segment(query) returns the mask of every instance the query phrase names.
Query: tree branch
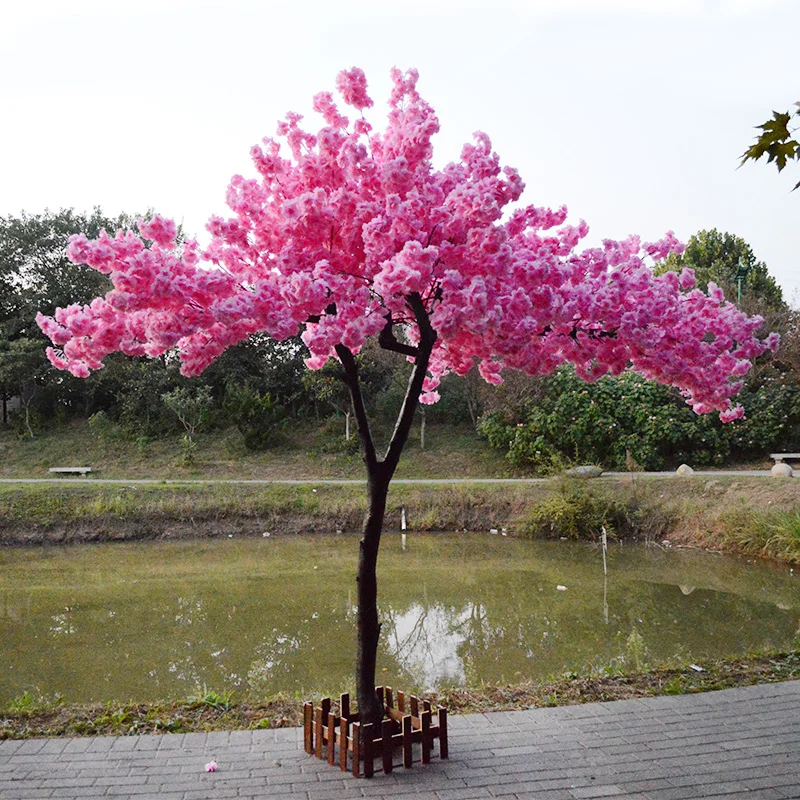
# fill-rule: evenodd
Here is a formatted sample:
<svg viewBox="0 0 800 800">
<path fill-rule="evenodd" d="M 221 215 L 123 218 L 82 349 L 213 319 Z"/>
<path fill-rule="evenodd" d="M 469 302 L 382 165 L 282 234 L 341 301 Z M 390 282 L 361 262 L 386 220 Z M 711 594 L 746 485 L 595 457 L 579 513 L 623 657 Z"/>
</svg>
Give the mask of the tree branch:
<svg viewBox="0 0 800 800">
<path fill-rule="evenodd" d="M 399 342 L 396 338 L 393 331 L 393 321 L 391 315 L 387 315 L 387 321 L 379 336 L 378 341 L 381 348 L 385 350 L 395 352 L 416 358 L 418 355 L 418 348 L 416 347 Z"/>
<path fill-rule="evenodd" d="M 357 363 L 352 352 L 342 344 L 338 344 L 334 347 L 343 367 L 344 373 L 343 379 L 349 390 L 356 419 L 358 432 L 369 476 L 374 474 L 378 466 L 378 461 L 360 386 Z"/>
<path fill-rule="evenodd" d="M 429 317 L 421 297 L 416 291 L 407 298 L 408 306 L 414 314 L 420 333 L 420 339 L 417 349 L 417 353 L 405 396 L 390 443 L 383 461 L 384 470 L 389 479 L 393 475 L 409 434 L 428 367 L 430 356 L 437 337 L 435 330 L 431 326 Z"/>
<path fill-rule="evenodd" d="M 330 303 L 325 310 L 325 315 L 335 315 L 337 312 L 336 303 Z M 309 315 L 306 321 L 308 323 L 319 323 L 321 320 L 321 315 Z"/>
</svg>

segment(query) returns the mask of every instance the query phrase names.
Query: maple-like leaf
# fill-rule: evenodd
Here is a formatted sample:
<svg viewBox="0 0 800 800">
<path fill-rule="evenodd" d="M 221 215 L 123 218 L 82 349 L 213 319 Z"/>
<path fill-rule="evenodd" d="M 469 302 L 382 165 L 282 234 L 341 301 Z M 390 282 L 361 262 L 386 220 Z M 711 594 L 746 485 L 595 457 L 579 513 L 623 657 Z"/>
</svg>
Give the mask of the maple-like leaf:
<svg viewBox="0 0 800 800">
<path fill-rule="evenodd" d="M 766 155 L 768 163 L 775 162 L 779 172 L 783 170 L 789 160 L 800 160 L 800 142 L 792 138 L 794 131 L 789 129 L 789 124 L 793 114 L 789 112 L 784 113 L 773 111 L 773 118 L 756 127 L 763 131 L 756 140 L 742 155 L 740 165 L 749 160 L 758 160 Z M 793 191 L 800 186 L 799 182 L 793 187 Z M 794 115 L 800 116 L 799 109 Z M 800 102 L 795 104 L 800 109 Z"/>
</svg>

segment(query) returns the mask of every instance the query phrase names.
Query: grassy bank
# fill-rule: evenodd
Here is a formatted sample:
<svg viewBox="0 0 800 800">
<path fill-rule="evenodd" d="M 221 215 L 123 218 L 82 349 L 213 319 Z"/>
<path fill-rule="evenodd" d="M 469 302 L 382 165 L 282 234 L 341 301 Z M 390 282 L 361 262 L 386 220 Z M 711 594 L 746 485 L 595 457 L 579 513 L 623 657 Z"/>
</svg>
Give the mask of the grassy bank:
<svg viewBox="0 0 800 800">
<path fill-rule="evenodd" d="M 268 450 L 257 452 L 246 450 L 240 433 L 233 428 L 198 434 L 194 463 L 184 464 L 180 435 L 132 440 L 93 431 L 85 421 L 78 420 L 66 426 L 45 431 L 34 439 L 21 438 L 11 430 L 0 429 L 0 478 L 46 478 L 50 467 L 91 466 L 99 478 L 121 479 L 136 478 L 163 479 L 199 478 L 214 479 L 253 479 L 360 478 L 365 473 L 354 438 L 349 443 L 344 440 L 344 424 L 296 424 L 283 430 Z M 418 425 L 413 430 L 398 471 L 398 477 L 498 477 L 506 475 L 509 469 L 501 456 L 480 439 L 472 427 L 427 425 L 423 452 Z"/>
<path fill-rule="evenodd" d="M 478 687 L 452 689 L 440 694 L 426 693 L 424 697 L 444 705 L 453 713 L 470 713 L 558 706 L 623 699 L 692 693 L 800 678 L 800 649 L 691 665 L 670 665 L 634 672 L 578 676 L 568 675 L 541 683 L 525 683 L 513 685 L 482 685 Z M 0 739 L 69 736 L 112 735 L 290 727 L 302 724 L 302 701 L 309 698 L 277 696 L 260 703 L 237 702 L 234 696 L 205 689 L 195 697 L 182 701 L 146 704 L 102 704 L 71 706 L 56 700 L 38 700 L 25 695 L 12 702 L 6 710 L 0 712 Z"/>
<path fill-rule="evenodd" d="M 504 528 L 511 534 L 550 538 L 596 538 L 604 527 L 610 536 L 700 547 L 800 564 L 800 482 L 748 477 L 695 477 L 633 478 L 575 481 L 556 479 L 537 484 L 394 485 L 390 493 L 386 529 L 400 529 L 401 508 L 405 510 L 410 531 L 486 530 Z M 357 532 L 364 514 L 365 492 L 363 485 L 195 484 L 106 485 L 88 482 L 76 484 L 0 484 L 0 544 L 72 543 L 98 541 L 257 536 L 275 534 Z"/>
<path fill-rule="evenodd" d="M 87 483 L 83 484 L 0 484 L 0 544 L 76 543 L 86 541 L 161 539 L 240 536 L 260 536 L 265 532 L 280 534 L 354 532 L 360 528 L 365 508 L 365 487 L 361 485 L 290 485 L 192 484 L 108 485 Z M 528 506 L 542 495 L 540 487 L 465 484 L 449 486 L 398 485 L 392 489 L 387 515 L 386 528 L 400 529 L 401 509 L 405 508 L 410 531 L 481 530 L 522 519 Z"/>
</svg>

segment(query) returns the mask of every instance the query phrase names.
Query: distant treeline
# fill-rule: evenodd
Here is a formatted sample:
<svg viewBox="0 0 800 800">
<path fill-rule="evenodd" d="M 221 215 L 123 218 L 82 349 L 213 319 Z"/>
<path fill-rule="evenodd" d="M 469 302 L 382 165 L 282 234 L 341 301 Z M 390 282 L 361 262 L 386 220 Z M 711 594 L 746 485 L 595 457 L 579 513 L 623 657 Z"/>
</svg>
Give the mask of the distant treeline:
<svg viewBox="0 0 800 800">
<path fill-rule="evenodd" d="M 64 250 L 70 234 L 81 232 L 92 238 L 104 227 L 109 233 L 135 224 L 135 216 L 107 217 L 97 208 L 89 215 L 67 210 L 0 219 L 0 399 L 3 425 L 27 437 L 77 417 L 90 419 L 93 426 L 137 438 L 183 434 L 190 449 L 197 434 L 215 427 L 238 426 L 248 449 L 269 448 L 275 431 L 294 420 L 325 420 L 339 416 L 343 438 L 348 427 L 349 397 L 334 363 L 315 373 L 303 365 L 307 352 L 298 337 L 280 343 L 258 335 L 224 353 L 201 377 L 188 380 L 179 374 L 177 358 L 169 354 L 152 360 L 110 355 L 103 369 L 82 380 L 52 368 L 43 353 L 48 343 L 33 321 L 38 310 L 51 315 L 56 307 L 88 302 L 109 289 L 105 275 L 69 263 Z M 777 356 L 765 356 L 747 378 L 742 398 L 748 418 L 723 426 L 714 416 L 696 417 L 676 392 L 631 374 L 585 384 L 567 367 L 548 377 L 531 378 L 510 372 L 503 387 L 487 387 L 474 372 L 465 378 L 450 375 L 441 383 L 441 402 L 422 411 L 429 422 L 474 426 L 519 469 L 546 472 L 571 462 L 594 462 L 609 468 L 660 468 L 684 461 L 700 465 L 759 458 L 772 449 L 796 449 L 800 442 L 800 315 L 786 306 L 778 287 L 744 241 L 733 235 L 702 231 L 691 239 L 684 255 L 657 266 L 658 271 L 693 267 L 702 288 L 714 279 L 734 301 L 741 290 L 743 310 L 766 317 L 765 330 L 779 330 L 785 342 Z M 387 426 L 402 402 L 409 366 L 368 345 L 359 356 L 365 396 L 376 427 Z"/>
</svg>

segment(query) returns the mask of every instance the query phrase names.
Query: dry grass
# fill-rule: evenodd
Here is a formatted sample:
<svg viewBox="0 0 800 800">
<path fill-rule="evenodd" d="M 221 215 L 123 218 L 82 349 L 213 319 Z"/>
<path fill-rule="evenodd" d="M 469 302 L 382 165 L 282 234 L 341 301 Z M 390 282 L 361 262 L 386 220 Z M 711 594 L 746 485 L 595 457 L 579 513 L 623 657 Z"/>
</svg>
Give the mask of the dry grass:
<svg viewBox="0 0 800 800">
<path fill-rule="evenodd" d="M 334 430 L 317 424 L 296 424 L 285 429 L 273 447 L 263 452 L 245 450 L 239 433 L 234 429 L 198 435 L 195 463 L 188 467 L 182 463 L 180 436 L 167 436 L 159 439 L 134 441 L 93 433 L 85 422 L 77 421 L 71 425 L 45 432 L 33 440 L 20 438 L 11 430 L 0 430 L 0 478 L 48 478 L 48 468 L 56 466 L 92 466 L 99 478 L 206 479 L 246 479 L 363 478 L 364 470 L 360 457 Z M 489 477 L 506 475 L 508 469 L 503 459 L 469 428 L 427 425 L 425 452 L 420 450 L 418 431 L 410 438 L 397 477 Z"/>
<path fill-rule="evenodd" d="M 704 671 L 698 672 L 685 665 L 658 668 L 627 674 L 621 673 L 581 676 L 566 676 L 541 683 L 528 682 L 514 685 L 485 684 L 477 687 L 454 688 L 440 694 L 426 693 L 424 697 L 446 706 L 451 713 L 460 714 L 547 707 L 653 696 L 692 693 L 800 678 L 800 649 L 699 664 Z M 142 704 L 121 704 L 115 703 L 67 706 L 52 700 L 35 700 L 26 695 L 12 702 L 6 712 L 0 712 L 0 739 L 15 738 L 108 735 L 293 727 L 302 724 L 302 700 L 307 698 L 277 696 L 260 703 L 236 703 L 229 697 L 206 691 L 205 696 L 182 702 Z"/>
</svg>

